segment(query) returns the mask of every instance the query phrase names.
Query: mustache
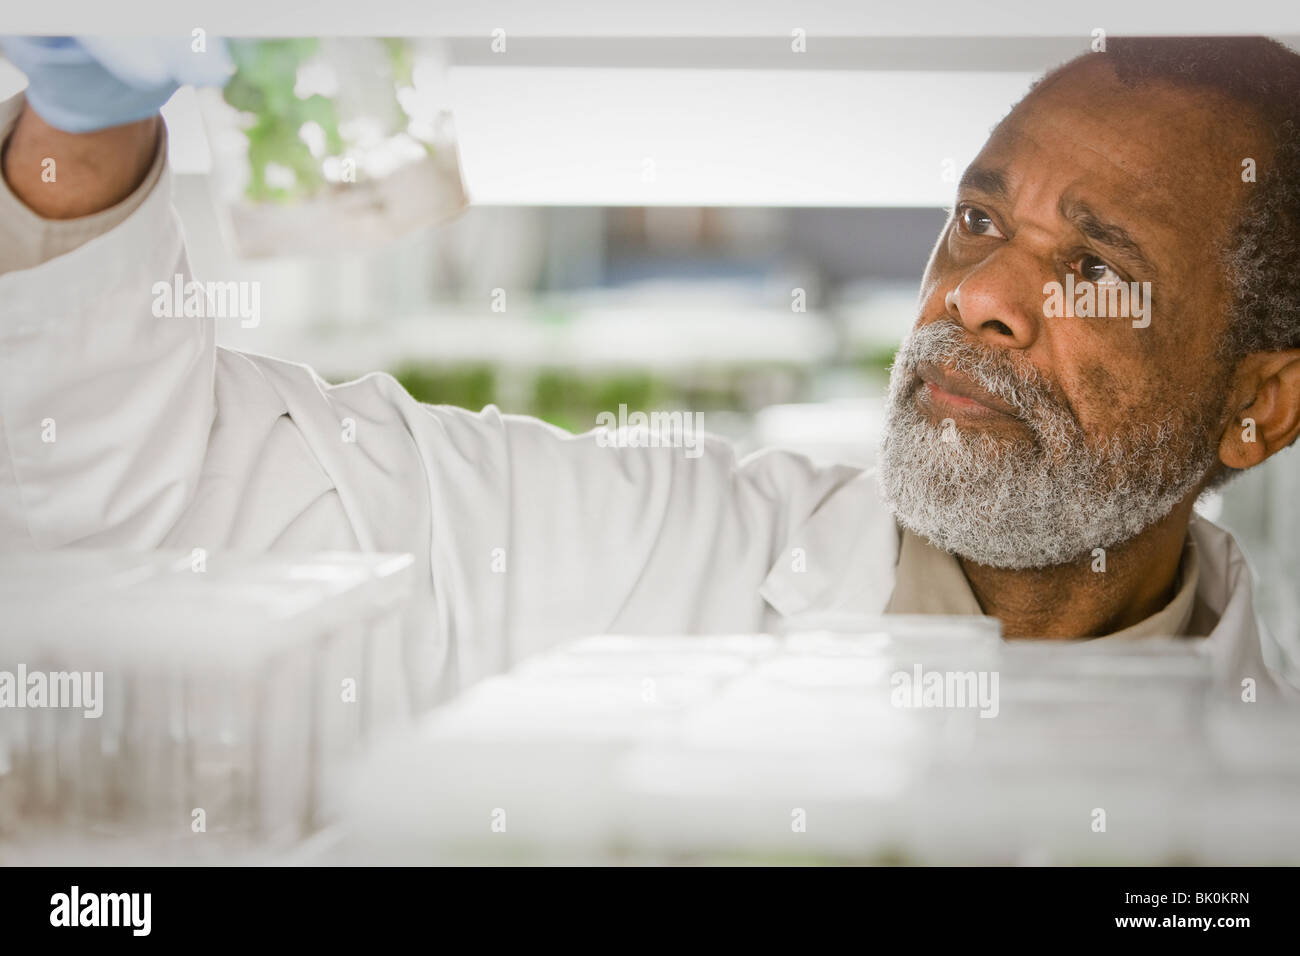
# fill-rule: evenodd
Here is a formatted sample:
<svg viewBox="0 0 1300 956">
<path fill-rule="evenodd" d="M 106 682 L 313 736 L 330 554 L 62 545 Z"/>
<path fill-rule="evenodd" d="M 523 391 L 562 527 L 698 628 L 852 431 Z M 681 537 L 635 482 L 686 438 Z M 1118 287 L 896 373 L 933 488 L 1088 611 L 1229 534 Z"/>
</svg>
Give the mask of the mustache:
<svg viewBox="0 0 1300 956">
<path fill-rule="evenodd" d="M 892 388 L 910 393 L 920 387 L 919 368 L 926 364 L 950 369 L 966 376 L 1013 408 L 1022 420 L 1031 422 L 1049 413 L 1075 418 L 1071 410 L 1055 397 L 1051 384 L 1031 365 L 1016 361 L 1009 351 L 984 347 L 971 340 L 964 328 L 950 321 L 936 321 L 913 329 L 897 354 L 891 370 Z"/>
</svg>

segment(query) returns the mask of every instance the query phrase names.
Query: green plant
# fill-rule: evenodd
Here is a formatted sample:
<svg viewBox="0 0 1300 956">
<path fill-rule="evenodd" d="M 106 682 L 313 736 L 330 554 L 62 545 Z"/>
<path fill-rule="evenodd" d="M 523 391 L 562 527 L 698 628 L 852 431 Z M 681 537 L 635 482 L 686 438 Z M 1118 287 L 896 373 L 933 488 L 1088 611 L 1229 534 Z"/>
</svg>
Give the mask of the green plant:
<svg viewBox="0 0 1300 956">
<path fill-rule="evenodd" d="M 339 156 L 349 146 L 340 131 L 339 109 L 334 99 L 318 93 L 300 97 L 296 92 L 299 68 L 322 52 L 319 40 L 309 38 L 230 41 L 229 47 L 237 71 L 224 89 L 224 101 L 250 118 L 243 130 L 248 142 L 249 181 L 245 196 L 255 202 L 286 202 L 315 194 L 327 185 L 320 158 L 313 154 L 301 131 L 306 123 L 314 123 L 322 130 L 326 155 Z M 386 56 L 391 92 L 385 124 L 396 131 L 405 128 L 408 119 L 396 96 L 396 89 L 413 83 L 414 55 L 410 41 L 398 38 L 379 39 Z M 275 165 L 293 172 L 293 186 L 274 185 L 267 173 Z M 427 152 L 433 153 L 431 145 L 423 143 Z M 372 43 L 377 41 L 360 40 L 349 42 Z"/>
<path fill-rule="evenodd" d="M 434 366 L 422 364 L 409 364 L 394 369 L 392 373 L 399 383 L 416 399 L 427 404 L 451 405 L 476 411 L 497 401 L 496 376 L 492 368 L 484 365 L 454 366 Z"/>
<path fill-rule="evenodd" d="M 284 201 L 317 191 L 325 182 L 319 162 L 299 133 L 305 123 L 314 122 L 324 131 L 327 151 L 336 155 L 344 148 L 334 103 L 322 94 L 300 97 L 294 93 L 299 66 L 316 54 L 319 44 L 315 38 L 247 41 L 231 41 L 230 49 L 237 71 L 224 90 L 224 99 L 233 107 L 252 116 L 254 121 L 243 130 L 248 140 L 250 175 L 247 197 L 255 201 Z M 272 186 L 267 180 L 268 167 L 275 163 L 293 171 L 295 187 Z"/>
</svg>

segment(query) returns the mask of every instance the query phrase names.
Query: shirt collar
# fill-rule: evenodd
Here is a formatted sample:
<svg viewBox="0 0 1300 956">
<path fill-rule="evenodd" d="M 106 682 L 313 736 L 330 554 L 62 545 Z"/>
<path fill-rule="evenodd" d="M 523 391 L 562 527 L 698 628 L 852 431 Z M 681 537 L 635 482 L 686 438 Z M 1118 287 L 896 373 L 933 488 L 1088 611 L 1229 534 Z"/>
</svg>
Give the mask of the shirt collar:
<svg viewBox="0 0 1300 956">
<path fill-rule="evenodd" d="M 886 609 L 888 613 L 911 614 L 984 614 L 956 558 L 915 533 L 904 528 L 899 553 L 895 587 Z M 1180 565 L 1178 589 L 1169 603 L 1148 617 L 1125 628 L 1102 637 L 1106 639 L 1129 640 L 1158 636 L 1183 636 L 1189 634 L 1199 577 L 1199 562 L 1196 545 L 1189 534 L 1185 542 Z"/>
</svg>

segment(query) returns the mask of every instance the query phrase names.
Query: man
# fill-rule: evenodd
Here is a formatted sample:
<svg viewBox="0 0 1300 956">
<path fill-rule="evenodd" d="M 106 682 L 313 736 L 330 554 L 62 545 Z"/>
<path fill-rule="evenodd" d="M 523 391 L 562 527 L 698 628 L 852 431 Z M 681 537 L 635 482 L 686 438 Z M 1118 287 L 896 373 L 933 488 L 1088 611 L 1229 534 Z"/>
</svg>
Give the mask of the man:
<svg viewBox="0 0 1300 956">
<path fill-rule="evenodd" d="M 1198 640 L 1225 680 L 1268 682 L 1262 654 L 1278 657 L 1255 624 L 1248 567 L 1229 535 L 1192 512 L 1200 492 L 1290 446 L 1300 429 L 1300 160 L 1300 57 L 1267 40 L 1120 40 L 1049 75 L 1003 121 L 966 174 L 923 281 L 917 325 L 897 358 L 879 477 L 844 467 L 817 468 L 797 456 L 770 451 L 736 463 L 725 444 L 710 441 L 697 459 L 670 448 L 611 448 L 594 433 L 574 437 L 531 419 L 420 405 L 384 375 L 330 388 L 302 366 L 215 348 L 211 320 L 154 317 L 151 287 L 189 269 L 168 192 L 156 103 L 124 114 L 102 104 L 122 73 L 105 70 L 89 120 L 70 85 L 35 56 L 29 105 L 6 104 L 0 308 L 4 353 L 0 539 L 9 549 L 78 546 L 389 550 L 414 553 L 420 578 L 409 634 L 412 663 L 433 700 L 566 636 L 587 632 L 753 631 L 817 613 L 992 613 L 1010 636 L 1136 638 L 1168 634 Z M 1095 309 L 1058 309 L 1062 290 L 1090 289 L 1124 314 L 1092 319 Z M 38 175 L 45 158 L 57 158 L 61 187 L 47 190 Z M 1258 168 L 1258 183 L 1242 180 L 1244 159 Z"/>
</svg>

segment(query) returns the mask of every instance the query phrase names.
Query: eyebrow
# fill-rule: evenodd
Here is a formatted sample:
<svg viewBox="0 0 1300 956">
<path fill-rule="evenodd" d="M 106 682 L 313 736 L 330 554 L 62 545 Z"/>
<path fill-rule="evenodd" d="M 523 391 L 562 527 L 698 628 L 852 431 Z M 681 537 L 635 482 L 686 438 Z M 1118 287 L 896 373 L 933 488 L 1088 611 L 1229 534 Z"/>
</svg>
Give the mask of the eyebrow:
<svg viewBox="0 0 1300 956">
<path fill-rule="evenodd" d="M 1009 189 L 1005 175 L 998 170 L 971 165 L 964 172 L 959 184 L 959 189 L 970 189 L 987 194 L 999 199 L 1006 199 L 1009 195 Z"/>
<path fill-rule="evenodd" d="M 1058 207 L 1060 214 L 1088 239 L 1108 249 L 1132 265 L 1154 277 L 1158 271 L 1134 238 L 1124 227 L 1104 219 L 1091 207 L 1081 200 L 1068 201 L 1063 197 Z M 1010 192 L 1006 175 L 1002 171 L 971 165 L 963 174 L 958 188 L 979 192 L 999 200 L 1009 200 Z"/>
<path fill-rule="evenodd" d="M 1063 198 L 1058 207 L 1061 215 L 1085 236 L 1099 245 L 1105 246 L 1143 271 L 1154 276 L 1157 271 L 1138 243 L 1127 230 L 1117 224 L 1104 220 L 1089 206 L 1081 200 L 1067 201 Z"/>
</svg>

